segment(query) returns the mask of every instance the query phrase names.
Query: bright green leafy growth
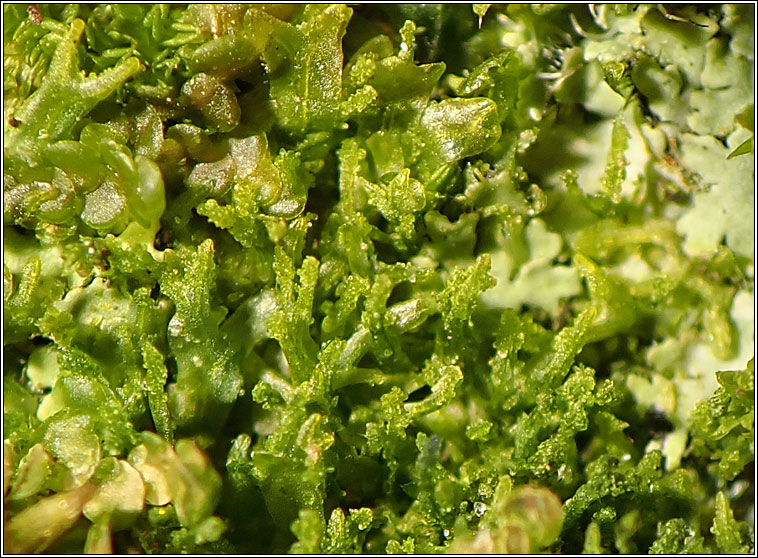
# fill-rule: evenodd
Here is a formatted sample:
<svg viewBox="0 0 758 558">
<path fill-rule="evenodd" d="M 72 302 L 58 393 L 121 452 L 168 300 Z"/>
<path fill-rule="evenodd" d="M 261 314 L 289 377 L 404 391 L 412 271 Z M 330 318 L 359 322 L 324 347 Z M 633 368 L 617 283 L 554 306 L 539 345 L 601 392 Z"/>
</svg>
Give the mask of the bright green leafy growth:
<svg viewBox="0 0 758 558">
<path fill-rule="evenodd" d="M 754 393 L 754 362 L 751 358 L 746 369 L 742 371 L 717 372 L 717 378 L 720 386 L 709 400 L 701 402 L 691 415 L 694 437 L 692 441 L 693 450 L 698 453 L 710 456 L 717 475 L 725 480 L 733 480 L 754 458 Z"/>
<path fill-rule="evenodd" d="M 177 358 L 177 380 L 169 398 L 169 409 L 179 428 L 203 430 L 222 423 L 231 403 L 236 399 L 241 383 L 241 378 L 232 353 L 222 345 L 222 335 L 218 328 L 217 317 L 212 312 L 210 296 L 215 269 L 213 243 L 209 239 L 199 246 L 197 252 L 183 257 L 173 254 L 167 256 L 167 266 L 160 281 L 161 289 L 174 303 L 176 310 L 168 325 L 168 343 Z"/>
<path fill-rule="evenodd" d="M 313 5 L 305 8 L 301 21 L 296 27 L 282 26 L 281 32 L 274 34 L 266 58 L 266 64 L 287 65 L 270 82 L 272 102 L 274 106 L 274 112 L 280 120 L 282 126 L 298 131 L 303 131 L 312 123 L 317 127 L 320 120 L 328 121 L 341 100 L 342 58 L 341 40 L 352 12 L 350 8 L 337 5 Z"/>
<path fill-rule="evenodd" d="M 119 86 L 139 71 L 141 62 L 136 58 L 128 58 L 120 65 L 96 78 L 85 79 L 79 72 L 76 48 L 85 29 L 85 22 L 75 18 L 66 34 L 60 38 L 59 44 L 50 62 L 50 66 L 39 88 L 14 112 L 14 116 L 19 122 L 17 136 L 12 139 L 11 153 L 18 157 L 22 157 L 21 152 L 28 142 L 39 141 L 40 137 L 49 139 L 53 141 L 66 138 L 78 120 L 91 111 L 98 102 L 108 97 Z M 31 150 L 27 156 L 33 154 L 35 150 Z"/>
<path fill-rule="evenodd" d="M 472 312 L 480 294 L 496 283 L 489 274 L 490 259 L 487 255 L 479 257 L 475 264 L 466 270 L 456 270 L 443 291 L 438 295 L 438 302 L 440 306 L 444 325 L 449 332 L 453 333 L 460 323 L 468 319 Z"/>
<path fill-rule="evenodd" d="M 723 492 L 720 492 L 716 498 L 716 506 L 715 515 L 711 531 L 714 534 L 717 547 L 720 552 L 726 554 L 745 554 L 750 552 L 749 547 L 745 542 L 746 523 L 735 521 L 733 512 Z"/>
<path fill-rule="evenodd" d="M 423 186 L 419 181 L 410 177 L 410 170 L 406 168 L 401 171 L 384 187 L 375 185 L 366 181 L 362 183 L 368 194 L 369 200 L 388 221 L 397 227 L 398 233 L 405 238 L 411 238 L 414 234 L 414 214 L 424 208 L 425 202 L 425 194 Z"/>
<path fill-rule="evenodd" d="M 656 539 L 649 549 L 649 554 L 695 554 L 704 552 L 702 538 L 692 530 L 682 518 L 676 518 L 659 524 Z"/>
<path fill-rule="evenodd" d="M 727 159 L 750 153 L 754 153 L 754 123 L 755 117 L 753 104 L 752 104 L 741 113 L 737 115 L 736 120 L 740 125 L 751 132 L 751 137 L 747 139 L 736 148 L 728 155 Z"/>
<path fill-rule="evenodd" d="M 148 401 L 156 431 L 171 442 L 173 438 L 173 427 L 171 415 L 168 406 L 168 399 L 164 390 L 168 379 L 168 372 L 163 362 L 163 357 L 155 347 L 149 344 L 145 344 L 142 349 L 142 355 L 146 370 L 145 380 L 146 384 Z"/>
<path fill-rule="evenodd" d="M 618 118 L 614 121 L 611 136 L 611 143 L 603 179 L 603 188 L 611 201 L 615 203 L 619 202 L 621 198 L 621 186 L 626 175 L 627 160 L 625 158 L 625 152 L 628 147 L 629 133 L 627 130 L 622 118 Z"/>
<path fill-rule="evenodd" d="M 4 77 L 3 372 L 4 550 L 9 553 L 306 554 L 457 553 L 754 553 L 754 218 L 754 5 L 496 4 L 131 4 L 4 4 Z"/>
<path fill-rule="evenodd" d="M 312 553 L 339 554 L 354 553 L 362 548 L 365 531 L 372 525 L 372 512 L 369 508 L 351 509 L 348 516 L 339 508 L 335 508 L 330 517 L 325 529 L 320 523 L 316 514 L 308 511 L 301 512 L 300 516 L 297 521 L 293 523 L 292 529 L 299 540 L 292 546 L 292 551 L 296 553 Z"/>
</svg>

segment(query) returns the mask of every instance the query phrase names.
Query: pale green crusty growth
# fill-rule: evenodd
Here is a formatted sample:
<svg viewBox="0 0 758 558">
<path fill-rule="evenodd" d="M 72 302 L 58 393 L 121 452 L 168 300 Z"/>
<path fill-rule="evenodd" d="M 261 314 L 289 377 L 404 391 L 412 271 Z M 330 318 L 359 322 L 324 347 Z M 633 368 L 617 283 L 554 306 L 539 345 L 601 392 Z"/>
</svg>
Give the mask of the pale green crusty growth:
<svg viewBox="0 0 758 558">
<path fill-rule="evenodd" d="M 491 4 L 239 5 L 129 4 L 4 6 L 4 527 L 6 553 L 120 553 L 754 553 L 754 89 L 754 7 L 750 5 L 507 5 Z"/>
</svg>

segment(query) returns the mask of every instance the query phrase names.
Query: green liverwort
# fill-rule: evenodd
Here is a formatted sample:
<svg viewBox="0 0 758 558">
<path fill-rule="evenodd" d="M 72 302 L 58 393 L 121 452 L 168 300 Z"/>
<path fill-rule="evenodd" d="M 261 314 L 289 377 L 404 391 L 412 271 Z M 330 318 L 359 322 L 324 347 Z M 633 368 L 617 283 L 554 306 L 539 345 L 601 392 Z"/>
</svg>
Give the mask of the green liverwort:
<svg viewBox="0 0 758 558">
<path fill-rule="evenodd" d="M 755 553 L 754 227 L 754 6 L 750 4 L 387 4 L 3 4 L 3 432 L 4 552 L 13 553 L 325 554 L 394 553 Z"/>
</svg>

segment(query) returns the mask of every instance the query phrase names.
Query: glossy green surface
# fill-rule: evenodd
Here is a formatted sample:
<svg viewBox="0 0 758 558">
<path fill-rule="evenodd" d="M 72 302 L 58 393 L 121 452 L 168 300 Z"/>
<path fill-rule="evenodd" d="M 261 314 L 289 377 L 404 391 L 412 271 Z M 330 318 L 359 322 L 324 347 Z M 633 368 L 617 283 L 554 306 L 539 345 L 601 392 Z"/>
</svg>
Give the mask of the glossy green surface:
<svg viewBox="0 0 758 558">
<path fill-rule="evenodd" d="M 21 3 L 4 8 L 4 491 L 6 552 L 302 553 L 754 553 L 754 6 L 740 5 L 183 5 L 39 5 L 40 22 Z"/>
</svg>

